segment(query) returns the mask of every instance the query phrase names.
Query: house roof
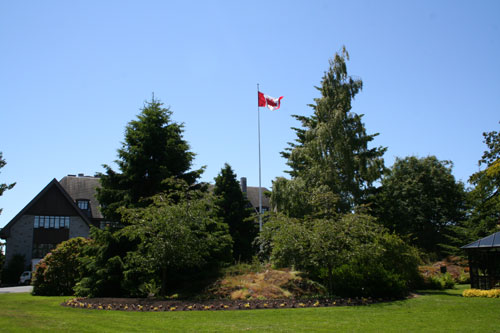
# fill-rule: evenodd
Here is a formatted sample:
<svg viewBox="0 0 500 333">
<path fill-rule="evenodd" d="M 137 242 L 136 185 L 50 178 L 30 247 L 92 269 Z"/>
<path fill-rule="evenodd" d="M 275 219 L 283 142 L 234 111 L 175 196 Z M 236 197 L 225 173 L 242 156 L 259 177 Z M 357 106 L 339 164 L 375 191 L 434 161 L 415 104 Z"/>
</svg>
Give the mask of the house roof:
<svg viewBox="0 0 500 333">
<path fill-rule="evenodd" d="M 496 232 L 496 233 L 490 235 L 475 241 L 460 248 L 465 249 L 490 248 L 499 247 L 500 247 L 500 232 Z"/>
<path fill-rule="evenodd" d="M 248 199 L 252 205 L 252 206 L 256 208 L 259 207 L 259 187 L 252 187 L 248 186 L 246 194 Z M 266 188 L 262 186 L 262 206 L 265 207 L 270 207 L 270 203 L 269 199 L 264 193 L 270 191 Z"/>
<path fill-rule="evenodd" d="M 254 209 L 258 210 L 257 209 L 259 206 L 259 187 L 255 187 L 247 186 L 247 191 L 243 193 Z M 265 207 L 270 208 L 270 199 L 265 194 L 265 192 L 269 192 L 268 188 L 262 187 L 262 206 Z M 215 186 L 212 184 L 205 184 L 207 185 L 209 190 L 213 191 Z"/>
<path fill-rule="evenodd" d="M 74 201 L 65 189 L 61 185 L 55 178 L 40 192 L 19 212 L 5 227 L 0 230 L 0 238 L 5 238 L 9 237 L 10 229 L 20 218 L 46 194 L 49 190 L 55 187 L 58 191 L 59 190 L 63 197 L 68 203 L 75 211 L 77 215 L 81 217 L 86 224 L 90 226 L 90 221 L 88 217 L 79 209 Z"/>
<path fill-rule="evenodd" d="M 95 196 L 96 192 L 96 188 L 101 187 L 99 177 L 95 177 L 79 175 L 79 176 L 72 175 L 68 175 L 61 179 L 60 182 L 61 185 L 73 199 L 75 201 L 81 199 L 89 200 L 92 216 L 92 218 L 102 219 L 103 217 L 99 209 L 99 203 Z"/>
</svg>

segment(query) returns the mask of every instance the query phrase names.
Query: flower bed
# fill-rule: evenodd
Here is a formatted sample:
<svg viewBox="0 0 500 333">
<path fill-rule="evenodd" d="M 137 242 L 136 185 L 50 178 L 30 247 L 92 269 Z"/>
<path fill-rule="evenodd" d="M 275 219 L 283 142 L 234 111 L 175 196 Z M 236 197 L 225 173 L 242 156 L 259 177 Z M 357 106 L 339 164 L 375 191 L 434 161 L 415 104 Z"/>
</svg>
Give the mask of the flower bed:
<svg viewBox="0 0 500 333">
<path fill-rule="evenodd" d="M 331 298 L 302 300 L 298 299 L 264 300 L 249 300 L 245 301 L 237 300 L 227 300 L 225 299 L 199 302 L 193 302 L 186 300 L 165 300 L 122 298 L 96 298 L 92 299 L 82 298 L 75 298 L 62 303 L 63 306 L 86 309 L 105 310 L 134 311 L 200 311 L 233 310 L 268 309 L 291 308 L 321 307 L 342 306 L 356 306 L 367 305 L 379 302 L 390 301 L 395 299 L 352 298 Z"/>
<path fill-rule="evenodd" d="M 467 297 L 481 297 L 496 298 L 500 298 L 500 289 L 483 290 L 479 289 L 467 289 L 463 291 L 462 296 Z"/>
</svg>

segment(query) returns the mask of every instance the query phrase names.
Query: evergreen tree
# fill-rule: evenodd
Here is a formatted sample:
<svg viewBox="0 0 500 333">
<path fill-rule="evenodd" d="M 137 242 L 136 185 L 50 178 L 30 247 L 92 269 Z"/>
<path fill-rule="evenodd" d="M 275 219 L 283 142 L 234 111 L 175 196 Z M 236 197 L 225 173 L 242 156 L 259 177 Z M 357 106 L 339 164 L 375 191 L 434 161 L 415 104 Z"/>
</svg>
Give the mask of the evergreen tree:
<svg viewBox="0 0 500 333">
<path fill-rule="evenodd" d="M 8 190 L 12 189 L 15 185 L 15 183 L 9 184 L 2 183 L 4 184 L 0 184 L 0 196 L 2 196 L 5 191 Z M 0 152 L 0 169 L 4 167 L 6 165 L 6 161 L 2 158 L 2 152 Z M 2 210 L 0 207 L 0 215 L 2 211 Z"/>
<path fill-rule="evenodd" d="M 204 169 L 190 171 L 195 154 L 189 151 L 189 144 L 182 138 L 183 126 L 171 120 L 172 111 L 168 108 L 164 108 L 161 102 L 154 99 L 146 103 L 137 118 L 128 124 L 125 131 L 125 139 L 118 151 L 119 160 L 115 161 L 120 169 L 120 173 L 116 172 L 108 165 L 104 165 L 107 174 L 100 174 L 102 188 L 98 189 L 97 198 L 102 206 L 102 211 L 105 218 L 109 220 L 119 220 L 120 218 L 116 211 L 118 207 L 142 207 L 147 206 L 148 202 L 143 200 L 157 194 L 168 190 L 168 182 L 164 181 L 171 177 L 184 180 L 190 185 L 194 184 Z"/>
<path fill-rule="evenodd" d="M 214 193 L 218 198 L 215 202 L 219 209 L 219 215 L 229 227 L 229 231 L 233 241 L 233 256 L 236 261 L 250 261 L 254 252 L 252 248 L 252 243 L 258 233 L 258 229 L 252 216 L 252 212 L 249 208 L 249 204 L 243 193 L 234 173 L 230 165 L 226 164 L 217 177 L 215 177 L 215 184 Z"/>
<path fill-rule="evenodd" d="M 297 138 L 295 143 L 291 143 L 282 156 L 288 159 L 287 163 L 291 169 L 292 182 L 301 179 L 306 189 L 311 190 L 321 188 L 320 192 L 334 194 L 337 198 L 334 204 L 337 212 L 343 213 L 351 211 L 365 201 L 368 195 L 374 189 L 373 183 L 380 178 L 384 169 L 383 157 L 386 147 L 371 148 L 367 147 L 377 134 L 368 135 L 362 122 L 362 116 L 352 112 L 352 101 L 362 88 L 362 80 L 348 76 L 346 62 L 350 58 L 344 47 L 342 52 L 336 54 L 330 62 L 329 70 L 324 74 L 321 84 L 317 89 L 321 92 L 321 97 L 314 100 L 315 104 L 311 105 L 314 114 L 310 116 L 293 116 L 302 123 L 302 128 L 294 128 Z M 291 205 L 287 201 L 289 196 L 278 192 L 273 186 L 273 193 L 272 200 L 275 207 Z M 295 186 L 280 186 L 284 189 Z M 285 181 L 281 179 L 282 185 Z"/>
</svg>

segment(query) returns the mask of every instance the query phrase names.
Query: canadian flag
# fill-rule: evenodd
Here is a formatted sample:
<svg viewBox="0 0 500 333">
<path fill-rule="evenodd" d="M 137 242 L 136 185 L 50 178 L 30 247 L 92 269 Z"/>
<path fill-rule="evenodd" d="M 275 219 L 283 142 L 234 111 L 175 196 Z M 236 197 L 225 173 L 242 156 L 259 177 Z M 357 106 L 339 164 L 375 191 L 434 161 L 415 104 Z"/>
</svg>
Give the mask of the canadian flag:
<svg viewBox="0 0 500 333">
<path fill-rule="evenodd" d="M 276 110 L 280 108 L 280 102 L 283 97 L 283 96 L 276 98 L 271 97 L 260 92 L 258 92 L 258 107 L 268 107 L 271 111 Z"/>
</svg>

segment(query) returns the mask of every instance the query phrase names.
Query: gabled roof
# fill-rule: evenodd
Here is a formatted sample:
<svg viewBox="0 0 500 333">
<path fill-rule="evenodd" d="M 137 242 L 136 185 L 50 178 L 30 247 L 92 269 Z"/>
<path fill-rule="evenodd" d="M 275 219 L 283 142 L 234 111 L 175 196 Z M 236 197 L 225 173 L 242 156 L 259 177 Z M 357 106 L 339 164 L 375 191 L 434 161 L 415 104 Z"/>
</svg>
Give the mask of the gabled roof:
<svg viewBox="0 0 500 333">
<path fill-rule="evenodd" d="M 495 232 L 497 233 L 492 234 L 481 239 L 475 241 L 469 244 L 462 247 L 460 248 L 465 249 L 490 248 L 499 247 L 500 247 L 500 232 Z"/>
<path fill-rule="evenodd" d="M 99 177 L 67 175 L 59 181 L 61 185 L 67 192 L 74 201 L 81 199 L 90 200 L 90 205 L 92 218 L 102 219 L 103 217 L 99 209 L 99 204 L 95 196 L 96 192 L 96 188 L 101 187 Z"/>
<path fill-rule="evenodd" d="M 0 238 L 7 238 L 10 232 L 10 228 L 33 206 L 37 203 L 37 201 L 45 195 L 50 189 L 54 187 L 61 192 L 64 198 L 74 209 L 77 215 L 81 217 L 86 224 L 90 227 L 91 224 L 89 219 L 76 205 L 76 204 L 71 197 L 55 178 L 51 182 L 16 215 L 4 228 L 0 230 Z"/>
</svg>

